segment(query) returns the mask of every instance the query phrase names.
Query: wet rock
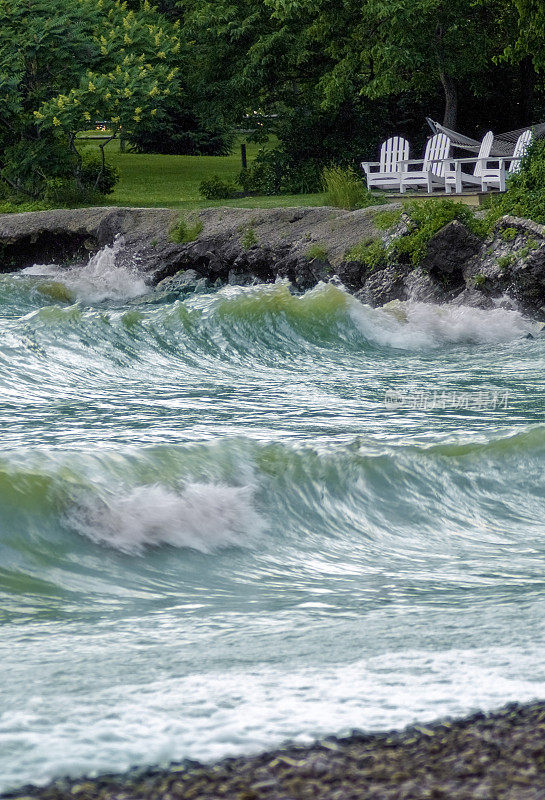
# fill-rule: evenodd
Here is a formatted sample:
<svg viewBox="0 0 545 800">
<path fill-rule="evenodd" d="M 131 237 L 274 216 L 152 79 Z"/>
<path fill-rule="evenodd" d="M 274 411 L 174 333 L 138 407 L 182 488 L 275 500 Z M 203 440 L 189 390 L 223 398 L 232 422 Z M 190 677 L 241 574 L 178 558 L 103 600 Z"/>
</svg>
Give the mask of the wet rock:
<svg viewBox="0 0 545 800">
<path fill-rule="evenodd" d="M 342 261 L 334 271 L 342 283 L 348 291 L 355 292 L 362 288 L 364 276 L 366 274 L 366 270 L 364 266 L 361 262 L 353 261 Z"/>
<path fill-rule="evenodd" d="M 245 286 L 255 284 L 257 280 L 254 275 L 249 272 L 235 269 L 231 269 L 228 274 L 228 284 L 235 286 Z"/>
<path fill-rule="evenodd" d="M 531 221 L 509 216 L 505 216 L 498 222 L 488 238 L 482 245 L 479 253 L 469 260 L 463 271 L 466 290 L 474 290 L 482 295 L 495 301 L 503 300 L 524 311 L 539 316 L 544 316 L 541 307 L 545 305 L 545 227 Z"/>
<path fill-rule="evenodd" d="M 440 303 L 447 301 L 447 292 L 443 283 L 434 278 L 430 273 L 419 267 L 413 270 L 407 274 L 403 281 L 406 297 L 407 299 L 420 302 Z"/>
<path fill-rule="evenodd" d="M 438 231 L 432 238 L 428 244 L 426 255 L 420 265 L 421 270 L 428 273 L 430 277 L 441 281 L 445 290 L 450 290 L 463 287 L 465 282 L 463 271 L 468 261 L 480 251 L 482 246 L 482 240 L 470 231 L 467 227 L 457 220 L 453 220 Z"/>
<path fill-rule="evenodd" d="M 393 300 L 403 300 L 407 299 L 407 290 L 405 284 L 405 279 L 409 268 L 399 265 L 392 265 L 372 273 L 364 282 L 363 288 L 355 293 L 356 297 L 362 302 L 375 307 L 383 305 Z"/>
<path fill-rule="evenodd" d="M 193 269 L 181 270 L 169 277 L 165 278 L 156 285 L 156 290 L 160 292 L 171 293 L 188 293 L 202 290 L 206 284 L 206 279 L 204 279 Z"/>
</svg>

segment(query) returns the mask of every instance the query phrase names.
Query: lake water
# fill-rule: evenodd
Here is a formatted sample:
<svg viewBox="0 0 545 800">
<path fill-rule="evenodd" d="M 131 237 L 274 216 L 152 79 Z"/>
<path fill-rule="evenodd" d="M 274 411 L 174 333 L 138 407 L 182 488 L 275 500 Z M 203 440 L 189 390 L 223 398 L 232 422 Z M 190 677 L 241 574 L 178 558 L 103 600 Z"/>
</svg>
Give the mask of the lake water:
<svg viewBox="0 0 545 800">
<path fill-rule="evenodd" d="M 331 284 L 294 297 L 286 284 L 225 288 L 177 298 L 153 293 L 136 274 L 115 266 L 115 248 L 100 252 L 83 272 L 42 265 L 0 279 L 0 788 L 187 758 L 207 760 L 271 747 L 287 740 L 309 741 L 322 734 L 385 729 L 545 695 L 545 339 L 524 338 L 538 327 L 514 311 L 442 307 L 405 303 L 373 311 Z"/>
</svg>

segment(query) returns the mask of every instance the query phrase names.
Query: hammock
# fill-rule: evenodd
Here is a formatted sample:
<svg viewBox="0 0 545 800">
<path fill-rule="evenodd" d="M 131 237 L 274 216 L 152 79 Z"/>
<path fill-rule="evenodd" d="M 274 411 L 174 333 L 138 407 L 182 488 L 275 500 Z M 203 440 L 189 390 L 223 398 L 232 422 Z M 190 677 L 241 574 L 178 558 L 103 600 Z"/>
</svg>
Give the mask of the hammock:
<svg viewBox="0 0 545 800">
<path fill-rule="evenodd" d="M 537 125 L 527 127 L 516 130 L 494 135 L 494 139 L 490 155 L 498 157 L 513 155 L 515 145 L 520 135 L 530 127 L 535 138 L 541 138 L 545 136 L 545 123 L 538 123 Z M 434 133 L 443 133 L 447 135 L 451 141 L 453 146 L 472 152 L 478 153 L 481 145 L 481 142 L 451 130 L 427 117 L 426 119 Z"/>
</svg>

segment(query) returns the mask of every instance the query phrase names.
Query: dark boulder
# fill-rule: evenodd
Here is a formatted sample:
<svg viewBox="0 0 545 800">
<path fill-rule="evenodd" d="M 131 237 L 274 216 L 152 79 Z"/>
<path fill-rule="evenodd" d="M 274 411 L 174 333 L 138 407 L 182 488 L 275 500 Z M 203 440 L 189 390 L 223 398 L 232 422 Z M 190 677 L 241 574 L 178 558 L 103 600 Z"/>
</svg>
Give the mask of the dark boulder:
<svg viewBox="0 0 545 800">
<path fill-rule="evenodd" d="M 465 225 L 457 220 L 453 220 L 438 231 L 428 243 L 426 254 L 420 265 L 421 269 L 435 279 L 441 281 L 445 289 L 456 289 L 464 286 L 464 278 L 463 271 L 468 261 L 480 251 L 482 246 L 482 240 L 468 229 Z"/>
</svg>

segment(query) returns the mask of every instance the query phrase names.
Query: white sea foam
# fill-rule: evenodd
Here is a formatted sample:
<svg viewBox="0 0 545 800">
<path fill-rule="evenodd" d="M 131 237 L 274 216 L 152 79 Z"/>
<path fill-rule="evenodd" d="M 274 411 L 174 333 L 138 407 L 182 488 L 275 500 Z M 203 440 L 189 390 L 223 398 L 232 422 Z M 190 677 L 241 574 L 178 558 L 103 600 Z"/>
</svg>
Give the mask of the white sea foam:
<svg viewBox="0 0 545 800">
<path fill-rule="evenodd" d="M 220 484 L 191 483 L 178 493 L 159 485 L 137 487 L 124 495 L 108 499 L 88 498 L 78 503 L 69 515 L 69 523 L 78 531 L 98 543 L 105 544 L 127 553 L 138 553 L 150 546 L 170 545 L 181 548 L 190 548 L 205 553 L 231 546 L 247 546 L 264 527 L 263 520 L 252 504 L 252 489 L 248 487 L 231 487 Z"/>
<path fill-rule="evenodd" d="M 377 310 L 353 300 L 349 306 L 349 312 L 354 322 L 367 339 L 381 345 L 404 349 L 428 349 L 447 344 L 469 343 L 492 344 L 520 339 L 529 333 L 538 334 L 539 325 L 524 317 L 520 312 L 501 308 L 487 310 L 449 304 L 441 305 L 408 301 L 394 301 Z"/>
<path fill-rule="evenodd" d="M 116 263 L 118 255 L 123 246 L 123 238 L 118 236 L 112 246 L 106 246 L 89 259 L 88 265 L 72 268 L 68 268 L 53 264 L 37 264 L 22 271 L 26 275 L 51 278 L 65 285 L 80 301 L 91 303 L 101 302 L 105 300 L 126 300 L 141 296 L 150 290 L 145 281 L 137 271 Z"/>
</svg>

